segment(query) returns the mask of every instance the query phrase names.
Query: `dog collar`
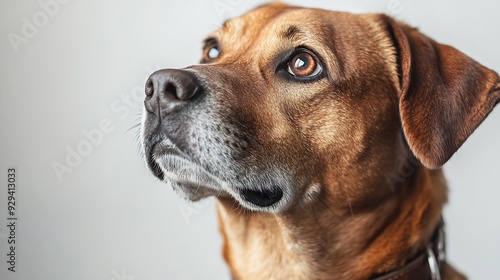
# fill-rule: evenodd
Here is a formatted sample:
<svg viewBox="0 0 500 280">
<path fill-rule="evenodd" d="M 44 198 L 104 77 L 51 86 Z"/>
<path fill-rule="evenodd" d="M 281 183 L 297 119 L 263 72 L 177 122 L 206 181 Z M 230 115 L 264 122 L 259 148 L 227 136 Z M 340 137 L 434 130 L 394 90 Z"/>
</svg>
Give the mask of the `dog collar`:
<svg viewBox="0 0 500 280">
<path fill-rule="evenodd" d="M 425 250 L 413 260 L 401 269 L 370 279 L 372 280 L 441 280 L 441 271 L 445 262 L 445 233 L 443 220 L 441 220 L 432 238 L 431 242 L 427 246 Z"/>
</svg>

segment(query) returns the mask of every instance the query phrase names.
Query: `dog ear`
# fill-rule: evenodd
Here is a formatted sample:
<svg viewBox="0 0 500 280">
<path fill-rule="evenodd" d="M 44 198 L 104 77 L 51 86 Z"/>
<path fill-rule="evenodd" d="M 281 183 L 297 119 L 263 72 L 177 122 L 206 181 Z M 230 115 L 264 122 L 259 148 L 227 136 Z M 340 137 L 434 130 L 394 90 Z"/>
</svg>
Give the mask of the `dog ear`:
<svg viewBox="0 0 500 280">
<path fill-rule="evenodd" d="M 440 44 L 425 36 L 416 29 L 395 21 L 384 15 L 384 20 L 395 44 L 397 53 L 401 90 L 399 98 L 400 115 L 403 131 L 410 149 L 423 165 L 429 168 L 436 168 L 442 165 L 447 161 L 489 114 L 500 100 L 500 81 L 497 73 L 481 65 L 469 57 L 452 47 Z"/>
</svg>

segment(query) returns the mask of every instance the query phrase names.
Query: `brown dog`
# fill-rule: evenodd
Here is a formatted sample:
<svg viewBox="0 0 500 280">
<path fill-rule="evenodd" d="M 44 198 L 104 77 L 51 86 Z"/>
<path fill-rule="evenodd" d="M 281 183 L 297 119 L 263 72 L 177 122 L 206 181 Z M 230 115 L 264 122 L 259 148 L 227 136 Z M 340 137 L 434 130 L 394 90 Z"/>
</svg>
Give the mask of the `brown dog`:
<svg viewBox="0 0 500 280">
<path fill-rule="evenodd" d="M 160 70 L 151 75 L 147 83 L 142 131 L 143 145 L 148 164 L 154 174 L 188 199 L 197 200 L 213 195 L 218 197 L 218 209 L 225 243 L 223 252 L 235 279 L 441 279 L 464 279 L 444 261 L 441 224 L 442 208 L 447 199 L 447 190 L 440 166 L 449 159 L 500 100 L 500 81 L 498 75 L 451 47 L 439 44 L 412 28 L 381 14 L 360 15 L 294 7 L 283 4 L 270 4 L 228 21 L 205 40 L 202 63 L 182 70 Z"/>
</svg>

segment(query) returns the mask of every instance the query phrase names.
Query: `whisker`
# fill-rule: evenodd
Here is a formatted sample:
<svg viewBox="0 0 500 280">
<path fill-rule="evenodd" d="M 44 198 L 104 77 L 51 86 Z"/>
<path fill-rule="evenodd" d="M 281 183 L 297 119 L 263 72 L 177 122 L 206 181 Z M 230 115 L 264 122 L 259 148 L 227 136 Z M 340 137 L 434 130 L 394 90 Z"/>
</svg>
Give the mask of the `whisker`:
<svg viewBox="0 0 500 280">
<path fill-rule="evenodd" d="M 137 123 L 135 124 L 127 130 L 126 131 L 125 133 L 127 133 L 131 131 L 133 129 L 137 128 L 141 126 L 141 123 Z"/>
<path fill-rule="evenodd" d="M 345 194 L 349 205 L 351 216 L 352 217 L 354 217 L 354 215 L 352 207 L 349 196 L 344 190 L 344 194 Z"/>
</svg>

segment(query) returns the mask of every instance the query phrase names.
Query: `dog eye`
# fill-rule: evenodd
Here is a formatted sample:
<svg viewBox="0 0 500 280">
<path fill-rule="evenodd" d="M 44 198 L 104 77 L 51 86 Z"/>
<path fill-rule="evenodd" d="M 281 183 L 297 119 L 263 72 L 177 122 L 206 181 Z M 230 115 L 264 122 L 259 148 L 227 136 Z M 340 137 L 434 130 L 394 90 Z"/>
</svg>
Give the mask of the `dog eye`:
<svg viewBox="0 0 500 280">
<path fill-rule="evenodd" d="M 214 59 L 218 58 L 219 54 L 219 50 L 218 47 L 213 47 L 209 49 L 207 54 L 208 58 L 213 59 Z"/>
<path fill-rule="evenodd" d="M 291 60 L 287 63 L 287 72 L 292 75 L 297 77 L 306 78 L 311 78 L 315 77 L 321 73 L 323 69 L 321 65 L 317 61 L 315 57 L 311 54 L 307 52 L 299 52 L 293 56 Z"/>
<path fill-rule="evenodd" d="M 220 54 L 219 46 L 216 44 L 212 44 L 204 49 L 203 57 L 203 61 L 206 62 L 210 62 L 218 58 Z"/>
</svg>

